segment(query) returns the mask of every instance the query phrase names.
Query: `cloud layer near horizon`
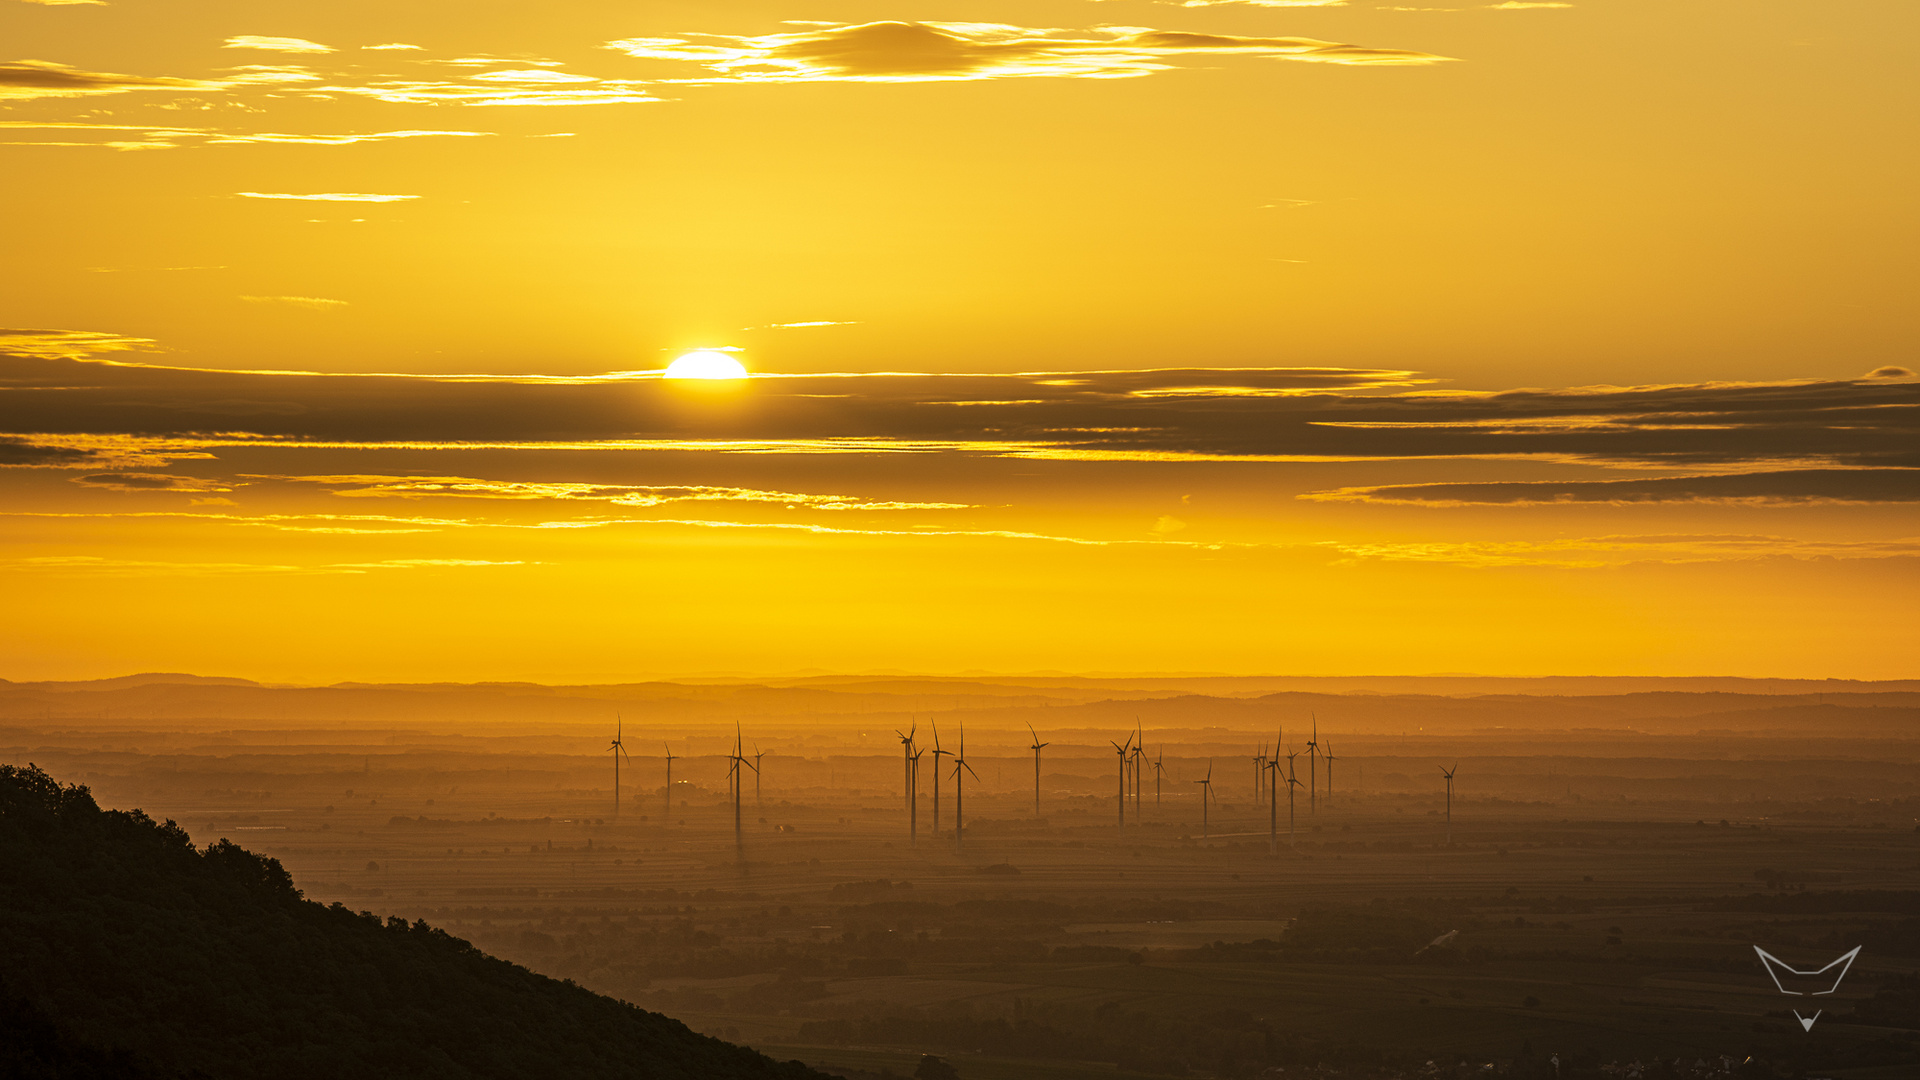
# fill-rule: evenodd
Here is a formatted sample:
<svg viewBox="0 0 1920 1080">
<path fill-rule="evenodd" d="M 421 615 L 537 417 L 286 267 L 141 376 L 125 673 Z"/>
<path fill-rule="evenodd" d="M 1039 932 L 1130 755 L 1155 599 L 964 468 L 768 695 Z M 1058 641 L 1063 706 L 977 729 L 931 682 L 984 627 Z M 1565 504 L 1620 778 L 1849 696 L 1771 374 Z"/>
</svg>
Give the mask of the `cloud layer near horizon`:
<svg viewBox="0 0 1920 1080">
<path fill-rule="evenodd" d="M 690 386 L 635 372 L 596 377 L 355 375 L 204 370 L 80 357 L 88 351 L 139 349 L 140 341 L 103 335 L 1 334 L 0 430 L 9 462 L 79 468 L 131 461 L 145 467 L 182 453 L 234 445 L 588 445 L 771 452 L 948 450 L 1062 460 L 1358 460 L 1399 458 L 1526 459 L 1687 473 L 1683 476 L 1553 482 L 1390 485 L 1313 493 L 1316 500 L 1433 505 L 1750 500 L 1911 501 L 1920 460 L 1920 381 L 1896 374 L 1848 380 L 1456 393 L 1421 388 L 1426 381 L 1407 371 L 1324 368 L 1260 368 L 994 374 L 893 373 L 761 376 L 733 386 Z"/>
</svg>

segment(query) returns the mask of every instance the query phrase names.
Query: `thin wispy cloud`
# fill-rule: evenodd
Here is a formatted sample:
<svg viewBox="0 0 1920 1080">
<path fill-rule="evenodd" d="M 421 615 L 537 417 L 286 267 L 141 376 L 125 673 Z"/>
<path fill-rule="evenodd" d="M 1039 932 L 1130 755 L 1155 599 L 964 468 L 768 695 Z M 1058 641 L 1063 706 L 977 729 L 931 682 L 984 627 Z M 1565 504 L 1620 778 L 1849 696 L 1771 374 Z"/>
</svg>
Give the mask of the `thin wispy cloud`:
<svg viewBox="0 0 1920 1080">
<path fill-rule="evenodd" d="M 115 149 L 170 149 L 182 146 L 294 145 L 343 146 L 406 139 L 447 137 L 454 138 L 491 137 L 493 132 L 454 130 L 402 130 L 333 134 L 265 132 L 246 133 L 224 132 L 208 128 L 63 121 L 0 121 L 0 130 L 36 130 L 90 132 L 139 132 L 138 139 L 105 139 L 98 141 L 12 141 L 7 145 L 50 145 Z"/>
<path fill-rule="evenodd" d="M 300 54 L 327 54 L 335 51 L 332 47 L 302 38 L 250 35 L 241 35 L 227 38 L 221 46 L 227 49 L 239 49 Z"/>
<path fill-rule="evenodd" d="M 473 77 L 474 81 L 385 79 L 359 84 L 335 84 L 309 89 L 314 96 L 342 96 L 367 98 L 393 104 L 423 105 L 442 104 L 484 107 L 558 107 L 650 103 L 665 100 L 646 90 L 646 81 L 563 78 L 557 86 L 550 80 L 534 82 L 519 78 L 503 81 L 486 81 L 484 73 Z M 527 71 L 515 71 L 514 76 L 525 75 Z"/>
<path fill-rule="evenodd" d="M 670 38 L 635 38 L 609 42 L 607 47 L 637 58 L 691 63 L 707 69 L 708 75 L 666 80 L 677 82 L 784 83 L 834 81 L 871 82 L 967 81 L 1035 77 L 1108 79 L 1138 77 L 1176 68 L 1186 58 L 1236 56 L 1361 66 L 1427 65 L 1451 59 L 1406 49 L 1380 48 L 1294 37 L 1248 37 L 1117 27 L 1080 30 L 1033 28 L 994 23 L 886 22 L 821 26 L 762 36 L 694 35 Z"/>
<path fill-rule="evenodd" d="M 389 203 L 420 199 L 420 195 L 413 194 L 350 193 L 344 192 L 312 193 L 269 193 L 244 191 L 233 193 L 239 197 L 255 199 L 363 203 Z"/>
<path fill-rule="evenodd" d="M 121 472 L 84 475 L 72 478 L 72 482 L 83 486 L 130 493 L 166 492 L 199 494 L 231 492 L 234 485 L 219 480 L 181 475 L 138 472 Z"/>
<path fill-rule="evenodd" d="M 75 359 L 96 357 L 105 354 L 129 351 L 157 351 L 158 343 L 153 339 L 106 332 L 57 329 L 0 328 L 0 354 L 46 359 Z"/>
<path fill-rule="evenodd" d="M 418 45 L 397 42 L 363 46 L 359 47 L 364 51 L 420 51 L 424 48 Z"/>
<path fill-rule="evenodd" d="M 1677 564 L 1751 562 L 1766 560 L 1875 560 L 1920 558 L 1920 537 L 1857 541 L 1807 539 L 1774 535 L 1655 535 L 1616 535 L 1539 540 L 1393 543 L 1326 542 L 1320 546 L 1343 554 L 1348 561 L 1437 563 L 1476 568 L 1535 567 L 1590 569 L 1639 564 Z"/>
<path fill-rule="evenodd" d="M 419 477 L 384 475 L 249 475 L 248 480 L 310 483 L 326 487 L 338 496 L 358 498 L 454 498 L 516 500 L 556 500 L 605 502 L 634 508 L 689 502 L 770 503 L 792 508 L 824 510 L 942 510 L 970 508 L 968 504 L 882 500 L 835 494 L 817 494 L 710 485 L 619 485 L 572 482 L 505 481 L 453 476 Z"/>
<path fill-rule="evenodd" d="M 349 305 L 347 301 L 327 298 L 291 295 L 243 295 L 238 298 L 248 303 L 284 305 L 322 311 L 335 310 Z"/>
<path fill-rule="evenodd" d="M 1920 468 L 1858 468 L 1854 469 L 1808 469 L 1605 480 L 1436 483 L 1350 487 L 1304 494 L 1300 499 L 1331 502 L 1357 502 L 1437 507 L 1599 504 L 1616 506 L 1661 503 L 1713 503 L 1758 505 L 1920 502 Z"/>
</svg>

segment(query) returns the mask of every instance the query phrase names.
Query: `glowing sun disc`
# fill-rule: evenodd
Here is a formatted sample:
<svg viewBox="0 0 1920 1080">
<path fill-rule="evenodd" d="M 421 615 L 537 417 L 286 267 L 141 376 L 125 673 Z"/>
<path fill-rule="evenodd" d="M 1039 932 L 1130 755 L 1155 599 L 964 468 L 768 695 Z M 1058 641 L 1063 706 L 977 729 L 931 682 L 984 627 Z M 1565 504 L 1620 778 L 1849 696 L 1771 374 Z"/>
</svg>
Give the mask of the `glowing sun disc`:
<svg viewBox="0 0 1920 1080">
<path fill-rule="evenodd" d="M 667 368 L 664 375 L 665 379 L 736 380 L 748 378 L 748 374 L 743 365 L 725 353 L 709 350 L 700 350 L 677 357 Z"/>
</svg>

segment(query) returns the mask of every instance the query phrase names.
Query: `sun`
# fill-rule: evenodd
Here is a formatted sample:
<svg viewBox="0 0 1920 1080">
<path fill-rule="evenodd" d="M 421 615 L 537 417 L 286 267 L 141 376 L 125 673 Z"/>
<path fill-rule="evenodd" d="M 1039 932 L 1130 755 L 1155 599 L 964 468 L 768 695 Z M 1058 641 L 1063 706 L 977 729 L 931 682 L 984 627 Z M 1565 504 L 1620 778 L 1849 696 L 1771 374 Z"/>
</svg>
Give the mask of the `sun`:
<svg viewBox="0 0 1920 1080">
<path fill-rule="evenodd" d="M 748 373 L 742 364 L 724 353 L 712 350 L 699 350 L 677 357 L 667 368 L 663 376 L 667 379 L 718 380 L 739 380 L 748 378 Z"/>
</svg>

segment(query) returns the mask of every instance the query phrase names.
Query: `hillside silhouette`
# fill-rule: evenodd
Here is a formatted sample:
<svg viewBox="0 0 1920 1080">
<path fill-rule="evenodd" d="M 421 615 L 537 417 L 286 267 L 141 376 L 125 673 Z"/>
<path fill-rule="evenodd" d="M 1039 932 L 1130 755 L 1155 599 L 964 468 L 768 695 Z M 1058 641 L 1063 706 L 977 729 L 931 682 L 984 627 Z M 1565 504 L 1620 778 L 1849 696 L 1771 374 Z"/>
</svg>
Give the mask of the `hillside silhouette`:
<svg viewBox="0 0 1920 1080">
<path fill-rule="evenodd" d="M 141 812 L 102 811 L 84 786 L 61 784 L 36 767 L 0 766 L 0 1019 L 0 1077 L 238 1078 L 517 1077 L 816 1080 L 825 1074 L 692 1032 L 680 1023 L 488 956 L 442 930 L 304 900 L 279 862 L 222 840 L 199 849 L 173 821 L 156 822 Z"/>
</svg>

